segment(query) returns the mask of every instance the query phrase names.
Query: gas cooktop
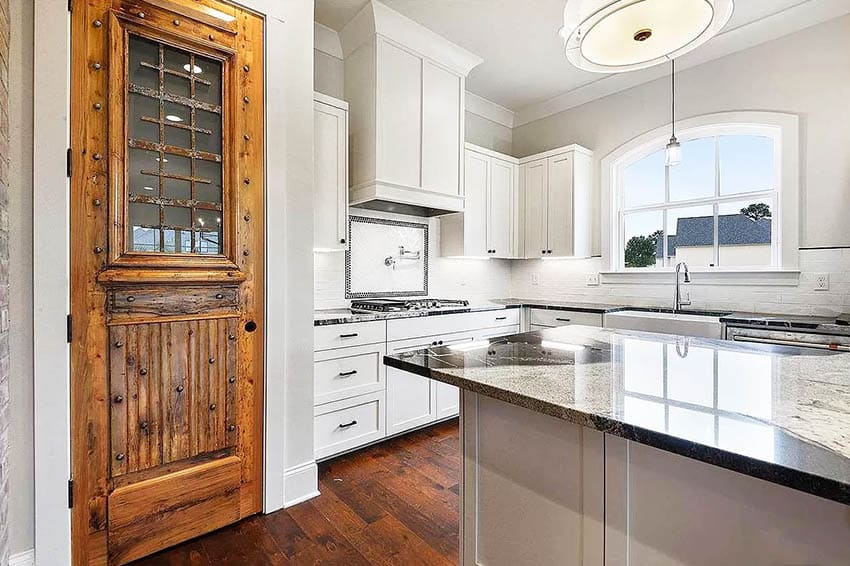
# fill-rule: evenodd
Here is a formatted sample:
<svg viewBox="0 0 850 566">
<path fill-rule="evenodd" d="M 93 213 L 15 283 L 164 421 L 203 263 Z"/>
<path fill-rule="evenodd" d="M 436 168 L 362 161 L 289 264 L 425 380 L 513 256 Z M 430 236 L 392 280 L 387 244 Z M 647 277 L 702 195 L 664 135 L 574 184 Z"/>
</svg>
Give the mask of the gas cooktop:
<svg viewBox="0 0 850 566">
<path fill-rule="evenodd" d="M 434 299 L 364 299 L 362 300 L 356 300 L 351 303 L 350 309 L 354 312 L 399 312 L 419 310 L 435 310 L 467 307 L 470 301 L 464 300 Z"/>
</svg>

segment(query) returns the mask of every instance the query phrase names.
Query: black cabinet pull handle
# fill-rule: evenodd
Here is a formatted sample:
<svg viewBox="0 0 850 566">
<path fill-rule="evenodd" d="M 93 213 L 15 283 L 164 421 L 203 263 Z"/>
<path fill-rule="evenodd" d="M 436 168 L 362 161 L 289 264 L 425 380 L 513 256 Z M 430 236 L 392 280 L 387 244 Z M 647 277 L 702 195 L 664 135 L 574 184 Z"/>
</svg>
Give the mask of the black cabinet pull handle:
<svg viewBox="0 0 850 566">
<path fill-rule="evenodd" d="M 357 421 L 355 420 L 350 421 L 352 422 L 342 424 L 342 423 L 338 425 L 340 427 L 338 428 L 344 429 L 348 428 L 357 424 Z"/>
<path fill-rule="evenodd" d="M 340 372 L 338 375 L 341 377 L 348 377 L 354 375 L 358 373 L 357 370 L 350 370 L 352 371 Z"/>
<path fill-rule="evenodd" d="M 498 321 L 501 320 L 506 320 L 507 318 L 507 316 L 502 316 L 500 317 L 496 317 L 495 321 L 496 320 Z"/>
<path fill-rule="evenodd" d="M 554 320 L 564 322 L 569 322 L 572 320 L 568 318 L 557 318 Z"/>
<path fill-rule="evenodd" d="M 356 337 L 360 334 L 356 333 L 349 333 L 347 334 L 340 334 L 340 338 L 349 338 Z"/>
</svg>

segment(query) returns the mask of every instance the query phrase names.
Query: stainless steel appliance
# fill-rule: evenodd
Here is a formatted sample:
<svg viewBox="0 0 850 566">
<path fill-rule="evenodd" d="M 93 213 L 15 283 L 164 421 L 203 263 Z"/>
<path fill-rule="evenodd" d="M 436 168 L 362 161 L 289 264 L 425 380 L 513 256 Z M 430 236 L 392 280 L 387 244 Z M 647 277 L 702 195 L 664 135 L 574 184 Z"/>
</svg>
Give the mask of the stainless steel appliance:
<svg viewBox="0 0 850 566">
<path fill-rule="evenodd" d="M 469 306 L 469 301 L 465 300 L 437 299 L 363 299 L 352 301 L 350 308 L 353 312 L 399 312 L 417 310 L 440 310 L 461 309 Z"/>
<path fill-rule="evenodd" d="M 732 341 L 821 349 L 846 352 L 850 352 L 850 315 L 842 315 L 836 318 L 824 317 L 767 316 L 755 317 L 749 320 L 743 318 L 737 321 L 732 314 L 732 320 L 726 320 L 725 338 Z"/>
</svg>

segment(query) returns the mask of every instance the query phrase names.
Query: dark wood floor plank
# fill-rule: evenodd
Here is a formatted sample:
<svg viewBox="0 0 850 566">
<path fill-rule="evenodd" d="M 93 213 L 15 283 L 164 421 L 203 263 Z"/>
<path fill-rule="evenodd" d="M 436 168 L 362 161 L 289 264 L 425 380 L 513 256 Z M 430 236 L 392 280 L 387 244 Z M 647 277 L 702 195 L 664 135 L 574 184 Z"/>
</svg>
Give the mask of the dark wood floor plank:
<svg viewBox="0 0 850 566">
<path fill-rule="evenodd" d="M 136 562 L 132 566 L 276 566 L 317 564 L 331 566 L 451 566 L 459 562 L 459 518 L 461 466 L 457 419 L 411 433 L 323 463 L 319 465 L 320 496 L 299 505 L 267 515 L 256 516 Z"/>
</svg>

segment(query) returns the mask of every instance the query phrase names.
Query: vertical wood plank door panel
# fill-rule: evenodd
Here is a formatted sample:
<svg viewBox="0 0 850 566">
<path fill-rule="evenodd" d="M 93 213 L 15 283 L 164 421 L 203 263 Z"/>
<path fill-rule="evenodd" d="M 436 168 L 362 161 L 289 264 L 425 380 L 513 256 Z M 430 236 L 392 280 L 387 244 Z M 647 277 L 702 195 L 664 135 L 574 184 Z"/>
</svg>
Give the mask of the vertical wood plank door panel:
<svg viewBox="0 0 850 566">
<path fill-rule="evenodd" d="M 263 19 L 245 9 L 217 0 L 92 0 L 72 6 L 71 186 L 72 452 L 74 503 L 72 510 L 72 556 L 74 565 L 123 564 L 261 511 L 262 490 L 264 148 Z"/>
</svg>

